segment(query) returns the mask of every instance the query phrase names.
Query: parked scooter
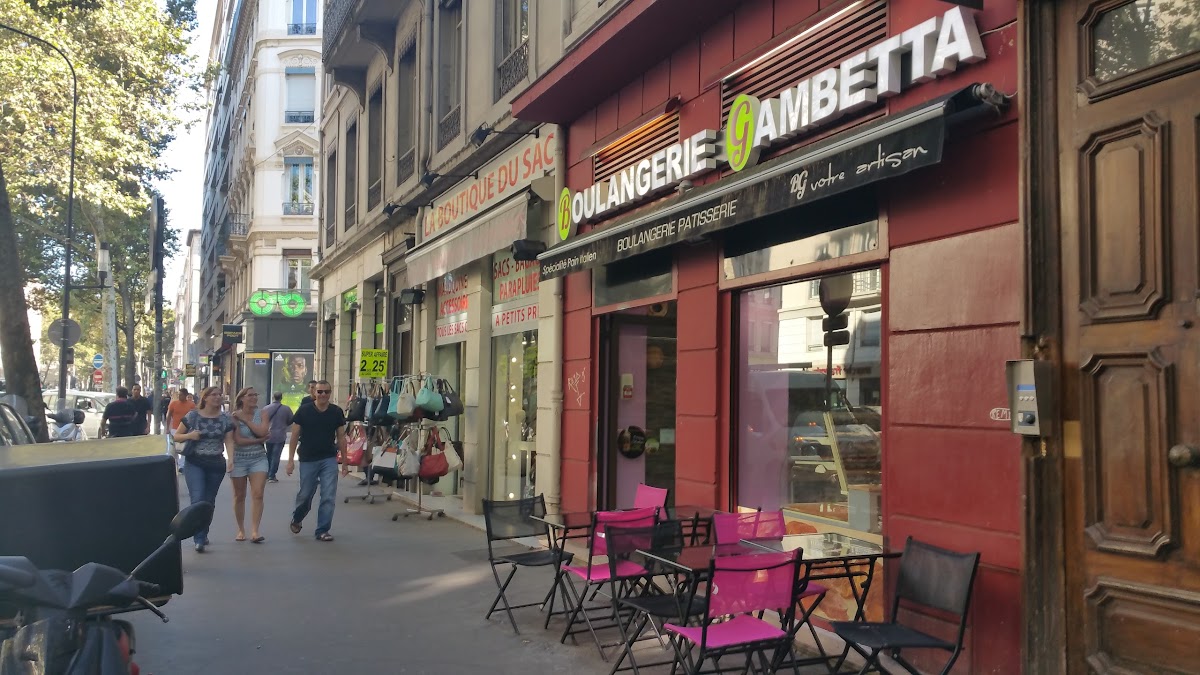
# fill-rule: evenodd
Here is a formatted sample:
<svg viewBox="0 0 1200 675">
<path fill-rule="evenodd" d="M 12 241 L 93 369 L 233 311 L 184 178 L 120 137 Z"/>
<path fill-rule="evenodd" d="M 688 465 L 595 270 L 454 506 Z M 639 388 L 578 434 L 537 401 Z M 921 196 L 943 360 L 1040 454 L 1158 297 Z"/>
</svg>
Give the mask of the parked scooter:
<svg viewBox="0 0 1200 675">
<path fill-rule="evenodd" d="M 83 426 L 85 414 L 81 409 L 69 409 L 50 413 L 46 417 L 54 423 L 54 427 L 50 431 L 49 437 L 52 442 L 72 442 L 89 440 Z"/>
<path fill-rule="evenodd" d="M 167 623 L 167 616 L 145 597 L 158 595 L 160 588 L 155 584 L 139 581 L 136 576 L 159 556 L 208 525 L 213 517 L 212 503 L 200 502 L 183 508 L 171 522 L 169 537 L 128 575 L 115 568 L 95 563 L 85 564 L 73 572 L 39 569 L 23 556 L 0 556 L 0 603 L 18 607 L 15 625 L 0 645 L 0 675 L 138 675 L 139 669 L 131 659 L 136 650 L 133 628 L 128 622 L 113 619 L 112 615 L 144 608 L 150 610 Z"/>
</svg>

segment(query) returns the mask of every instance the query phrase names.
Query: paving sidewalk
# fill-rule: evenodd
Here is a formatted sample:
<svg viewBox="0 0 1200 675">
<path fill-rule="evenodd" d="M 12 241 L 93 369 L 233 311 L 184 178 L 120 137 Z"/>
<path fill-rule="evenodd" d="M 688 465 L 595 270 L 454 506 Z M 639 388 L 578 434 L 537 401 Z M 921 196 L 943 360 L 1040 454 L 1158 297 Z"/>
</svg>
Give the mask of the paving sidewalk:
<svg viewBox="0 0 1200 675">
<path fill-rule="evenodd" d="M 485 622 L 483 615 L 494 594 L 481 518 L 453 509 L 455 498 L 429 499 L 447 507 L 447 518 L 399 517 L 409 506 L 403 499 L 343 502 L 343 498 L 365 493 L 354 475 L 339 482 L 332 543 L 314 541 L 316 500 L 299 536 L 287 530 L 298 484 L 297 477 L 282 477 L 279 483 L 267 485 L 263 529 L 266 543 L 236 542 L 229 483 L 222 484 L 207 551 L 197 555 L 189 544 L 183 548 L 184 593 L 164 606 L 171 623 L 164 624 L 146 611 L 125 615 L 136 627 L 140 672 L 151 675 L 294 673 L 351 673 L 359 675 L 394 673 L 608 673 L 612 664 L 603 662 L 587 635 L 580 636 L 579 645 L 558 643 L 563 618 L 557 617 L 543 630 L 544 615 L 536 608 L 515 610 L 521 634 L 514 634 L 502 612 Z M 552 579 L 551 569 L 520 569 L 509 595 L 514 603 L 539 600 Z M 659 660 L 666 653 L 648 643 L 645 659 Z M 185 487 L 180 479 L 181 504 L 188 503 Z M 601 634 L 606 640 L 618 638 L 614 630 Z M 666 675 L 669 667 L 643 669 Z M 478 528 L 459 520 L 478 519 Z"/>
</svg>

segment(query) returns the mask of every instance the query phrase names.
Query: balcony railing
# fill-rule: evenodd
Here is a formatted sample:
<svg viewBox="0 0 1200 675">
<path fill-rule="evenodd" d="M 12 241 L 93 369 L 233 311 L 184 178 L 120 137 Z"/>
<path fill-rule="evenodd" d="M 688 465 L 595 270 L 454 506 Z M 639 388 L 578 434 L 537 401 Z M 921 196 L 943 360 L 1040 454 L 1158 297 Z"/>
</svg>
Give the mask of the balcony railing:
<svg viewBox="0 0 1200 675">
<path fill-rule="evenodd" d="M 332 47 L 346 28 L 350 17 L 358 0 L 329 0 L 326 4 L 324 12 L 322 51 L 322 61 L 328 61 Z"/>
<path fill-rule="evenodd" d="M 352 203 L 345 209 L 345 228 L 348 230 L 357 223 L 357 207 L 356 203 Z"/>
<path fill-rule="evenodd" d="M 529 42 L 525 41 L 508 55 L 497 67 L 495 99 L 498 101 L 527 77 L 528 69 Z"/>
<path fill-rule="evenodd" d="M 440 119 L 438 126 L 437 146 L 439 151 L 446 146 L 461 133 L 461 106 L 456 106 Z"/>
<path fill-rule="evenodd" d="M 283 215 L 312 215 L 314 212 L 314 205 L 310 202 L 283 202 Z"/>
<path fill-rule="evenodd" d="M 374 208 L 381 202 L 382 190 L 381 179 L 377 179 L 368 187 L 367 202 L 368 211 Z"/>
<path fill-rule="evenodd" d="M 331 222 L 326 224 L 325 229 L 325 248 L 330 248 L 334 246 L 336 242 L 336 224 Z"/>
<path fill-rule="evenodd" d="M 315 35 L 316 31 L 316 23 L 290 23 L 287 30 L 289 35 Z"/>
<path fill-rule="evenodd" d="M 285 123 L 292 124 L 300 124 L 313 123 L 315 119 L 314 111 L 285 111 L 284 115 L 285 119 Z"/>
<path fill-rule="evenodd" d="M 228 216 L 228 236 L 246 237 L 248 233 L 248 216 L 244 214 L 232 214 Z"/>
<path fill-rule="evenodd" d="M 401 156 L 397 163 L 397 185 L 403 185 L 415 174 L 415 148 L 409 150 Z"/>
</svg>

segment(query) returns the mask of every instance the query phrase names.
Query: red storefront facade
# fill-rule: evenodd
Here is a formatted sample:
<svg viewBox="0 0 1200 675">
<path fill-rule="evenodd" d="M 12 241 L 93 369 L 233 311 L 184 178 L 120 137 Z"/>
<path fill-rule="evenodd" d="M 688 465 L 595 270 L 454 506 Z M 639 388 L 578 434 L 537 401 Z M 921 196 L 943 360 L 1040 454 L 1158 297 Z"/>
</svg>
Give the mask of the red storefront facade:
<svg viewBox="0 0 1200 675">
<path fill-rule="evenodd" d="M 909 535 L 952 549 L 982 551 L 962 672 L 1012 673 L 1021 671 L 1021 445 L 1007 423 L 1003 361 L 1019 357 L 1025 242 L 1019 220 L 1019 124 L 1014 106 L 946 124 L 928 163 L 821 198 L 799 193 L 826 189 L 840 145 L 874 143 L 890 123 L 981 82 L 1011 95 L 1018 90 L 1017 0 L 989 1 L 981 12 L 934 0 L 879 2 L 757 0 L 727 11 L 720 2 L 657 2 L 628 3 L 515 102 L 515 116 L 566 126 L 567 207 L 590 212 L 560 247 L 609 230 L 634 233 L 610 246 L 611 255 L 564 271 L 563 393 L 561 490 L 563 511 L 625 506 L 629 485 L 638 480 L 670 486 L 674 503 L 731 508 L 783 508 L 796 531 L 857 532 L 898 549 Z M 802 175 L 803 161 L 827 162 L 829 173 L 791 181 L 797 206 L 752 215 L 772 198 L 718 152 L 715 169 L 687 172 L 693 137 L 708 130 L 725 130 L 739 93 L 752 88 L 760 101 L 934 19 L 943 26 L 958 14 L 974 24 L 985 59 L 966 59 L 913 82 L 911 45 L 899 74 L 905 86 L 762 148 L 761 177 Z M 666 169 L 663 189 L 607 197 L 604 188 L 620 189 L 621 171 L 675 142 L 685 147 L 680 170 Z M 691 237 L 671 230 L 736 216 L 745 220 Z M 839 312 L 819 301 L 842 284 L 848 290 Z M 825 413 L 813 413 L 804 397 L 823 388 Z M 825 348 L 828 333 L 845 332 L 848 343 Z M 850 178 L 872 171 L 863 160 L 851 163 Z M 655 226 L 641 235 L 628 228 L 645 220 Z M 838 602 L 830 602 L 829 616 L 840 619 Z M 887 593 L 874 591 L 874 612 Z"/>
</svg>

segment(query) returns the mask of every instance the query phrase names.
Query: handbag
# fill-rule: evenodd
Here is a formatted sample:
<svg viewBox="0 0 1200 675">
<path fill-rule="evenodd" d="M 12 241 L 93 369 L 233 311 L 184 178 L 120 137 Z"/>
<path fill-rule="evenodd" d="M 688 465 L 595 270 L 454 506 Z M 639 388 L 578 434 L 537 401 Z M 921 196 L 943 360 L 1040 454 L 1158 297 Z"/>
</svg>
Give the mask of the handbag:
<svg viewBox="0 0 1200 675">
<path fill-rule="evenodd" d="M 416 402 L 409 379 L 401 377 L 393 380 L 390 393 L 387 411 L 390 417 L 397 420 L 406 420 L 412 417 L 416 406 Z"/>
<path fill-rule="evenodd" d="M 459 470 L 464 466 L 461 454 L 462 450 L 462 445 L 461 441 L 453 440 L 449 431 L 445 426 L 441 428 L 448 440 L 442 446 L 442 452 L 446 457 L 449 471 L 455 471 Z"/>
<path fill-rule="evenodd" d="M 363 459 L 365 448 L 367 443 L 367 439 L 360 426 L 355 426 L 356 431 L 354 437 L 347 443 L 347 466 L 363 466 Z"/>
<path fill-rule="evenodd" d="M 416 395 L 415 400 L 416 406 L 435 415 L 443 410 L 445 404 L 441 395 L 435 389 L 433 376 L 427 376 L 424 384 L 420 390 Z"/>
<path fill-rule="evenodd" d="M 419 475 L 421 466 L 421 459 L 415 448 L 412 441 L 412 434 L 410 434 L 401 443 L 398 450 L 397 471 L 400 476 L 405 477 L 415 477 Z"/>
<path fill-rule="evenodd" d="M 420 466 L 418 476 L 422 479 L 439 478 L 446 475 L 450 472 L 448 461 L 444 452 L 438 451 L 424 456 L 420 461 Z"/>
<path fill-rule="evenodd" d="M 443 408 L 437 419 L 441 421 L 457 416 L 461 415 L 465 412 L 465 407 L 460 397 L 449 382 L 443 379 L 439 379 L 437 385 L 443 400 Z"/>
<path fill-rule="evenodd" d="M 367 419 L 366 411 L 368 400 L 361 396 L 356 396 L 350 400 L 347 407 L 346 418 L 347 422 L 363 422 Z"/>
</svg>

